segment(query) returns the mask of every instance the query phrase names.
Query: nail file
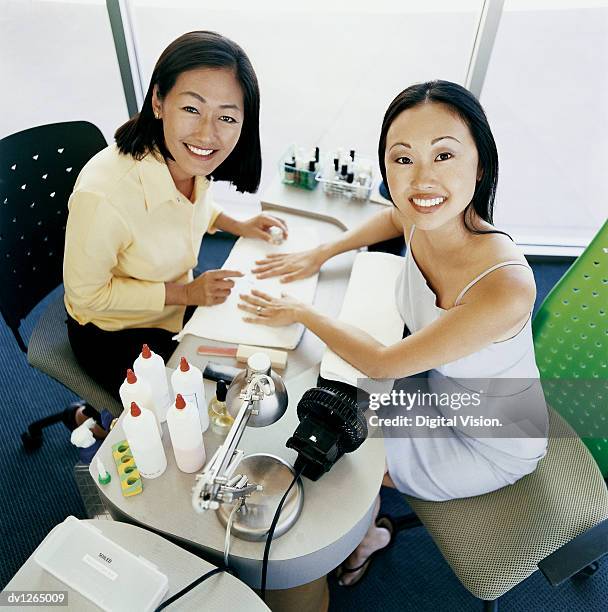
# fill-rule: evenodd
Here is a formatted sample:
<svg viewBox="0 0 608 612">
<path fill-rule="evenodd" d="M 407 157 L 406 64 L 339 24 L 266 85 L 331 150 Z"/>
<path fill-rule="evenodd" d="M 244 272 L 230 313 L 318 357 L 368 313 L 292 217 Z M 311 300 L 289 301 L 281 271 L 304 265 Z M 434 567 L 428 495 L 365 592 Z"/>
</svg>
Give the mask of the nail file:
<svg viewBox="0 0 608 612">
<path fill-rule="evenodd" d="M 198 355 L 206 356 L 229 357 L 237 357 L 237 348 L 233 347 L 210 346 L 204 345 L 200 345 L 197 350 Z"/>
</svg>

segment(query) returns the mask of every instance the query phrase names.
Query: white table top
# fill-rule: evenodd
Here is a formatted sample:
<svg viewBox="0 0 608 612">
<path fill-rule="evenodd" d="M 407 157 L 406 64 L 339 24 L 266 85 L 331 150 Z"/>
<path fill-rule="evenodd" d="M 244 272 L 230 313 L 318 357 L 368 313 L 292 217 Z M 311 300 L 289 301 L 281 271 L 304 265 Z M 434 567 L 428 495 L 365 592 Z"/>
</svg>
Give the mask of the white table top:
<svg viewBox="0 0 608 612">
<path fill-rule="evenodd" d="M 168 577 L 169 589 L 165 597 L 167 599 L 213 568 L 211 564 L 147 530 L 129 524 L 108 520 L 89 521 L 106 536 L 136 555 L 140 555 L 157 566 L 159 570 Z M 263 612 L 269 610 L 259 597 L 242 582 L 226 572 L 211 577 L 193 589 L 167 608 L 167 610 L 193 610 L 197 609 L 220 610 L 230 601 L 230 611 L 249 612 Z M 3 590 L 8 591 L 68 591 L 68 606 L 57 606 L 56 610 L 68 610 L 78 612 L 96 611 L 100 608 L 44 570 L 34 560 L 34 552 Z M 19 610 L 40 611 L 42 607 L 19 606 Z"/>
<path fill-rule="evenodd" d="M 375 189 L 371 199 L 379 201 L 364 201 L 337 196 L 329 196 L 325 194 L 321 185 L 311 191 L 283 183 L 278 172 L 261 197 L 261 205 L 263 209 L 290 212 L 308 217 L 324 220 L 337 226 L 343 230 L 351 229 L 358 226 L 380 211 L 385 209 L 387 201 L 380 197 Z M 381 199 L 384 203 L 378 203 Z"/>
</svg>

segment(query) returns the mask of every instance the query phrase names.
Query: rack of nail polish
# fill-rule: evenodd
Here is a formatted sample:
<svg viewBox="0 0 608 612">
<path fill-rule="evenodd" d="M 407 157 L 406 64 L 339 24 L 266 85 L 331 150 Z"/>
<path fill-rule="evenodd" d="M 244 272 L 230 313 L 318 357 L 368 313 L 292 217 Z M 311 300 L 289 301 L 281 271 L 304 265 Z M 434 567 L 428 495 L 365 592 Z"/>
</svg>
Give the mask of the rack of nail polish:
<svg viewBox="0 0 608 612">
<path fill-rule="evenodd" d="M 282 177 L 282 182 L 293 186 L 309 190 L 315 189 L 318 184 L 316 178 L 320 165 L 320 151 L 318 146 L 313 151 L 309 151 L 301 147 L 292 146 L 281 159 L 279 171 Z"/>
<path fill-rule="evenodd" d="M 359 157 L 354 149 L 350 149 L 347 154 L 343 149 L 338 149 L 334 154 L 325 159 L 320 170 L 316 176 L 316 180 L 323 185 L 324 192 L 329 195 L 334 195 L 366 201 L 371 195 L 373 184 L 372 162 L 368 159 Z"/>
</svg>

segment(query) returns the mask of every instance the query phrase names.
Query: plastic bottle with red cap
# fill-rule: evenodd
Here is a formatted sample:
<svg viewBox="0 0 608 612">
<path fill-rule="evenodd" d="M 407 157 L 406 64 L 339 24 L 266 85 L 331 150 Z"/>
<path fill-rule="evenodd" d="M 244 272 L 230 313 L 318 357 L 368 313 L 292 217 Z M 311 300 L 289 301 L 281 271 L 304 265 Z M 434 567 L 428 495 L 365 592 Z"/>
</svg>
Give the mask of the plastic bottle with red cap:
<svg viewBox="0 0 608 612">
<path fill-rule="evenodd" d="M 122 421 L 122 427 L 125 434 L 134 459 L 140 473 L 144 478 L 153 479 L 163 474 L 167 466 L 167 462 L 161 439 L 154 414 L 149 410 L 141 409 L 136 402 L 132 402 Z"/>
<path fill-rule="evenodd" d="M 182 395 L 178 393 L 174 403 L 169 409 L 167 416 L 167 423 L 177 466 L 181 471 L 188 473 L 196 472 L 203 467 L 206 457 L 199 414 L 194 404 L 185 400 Z"/>
<path fill-rule="evenodd" d="M 144 409 L 152 413 L 157 423 L 157 429 L 162 437 L 162 432 L 159 415 L 156 411 L 156 405 L 153 398 L 151 387 L 144 379 L 137 376 L 132 369 L 127 369 L 126 377 L 119 390 L 119 394 L 124 410 L 130 410 L 131 402 L 136 402 L 140 409 Z"/>
<path fill-rule="evenodd" d="M 143 344 L 141 353 L 136 359 L 133 365 L 133 369 L 137 377 L 146 381 L 151 388 L 152 396 L 159 419 L 162 424 L 166 419 L 166 413 L 172 402 L 165 365 L 163 358 L 150 349 L 147 344 Z"/>
<path fill-rule="evenodd" d="M 193 403 L 196 407 L 198 412 L 202 430 L 204 432 L 209 428 L 209 417 L 207 411 L 207 405 L 205 397 L 203 378 L 201 370 L 189 363 L 185 357 L 182 356 L 179 367 L 175 369 L 171 377 L 171 384 L 174 394 L 181 394 L 186 401 Z"/>
</svg>

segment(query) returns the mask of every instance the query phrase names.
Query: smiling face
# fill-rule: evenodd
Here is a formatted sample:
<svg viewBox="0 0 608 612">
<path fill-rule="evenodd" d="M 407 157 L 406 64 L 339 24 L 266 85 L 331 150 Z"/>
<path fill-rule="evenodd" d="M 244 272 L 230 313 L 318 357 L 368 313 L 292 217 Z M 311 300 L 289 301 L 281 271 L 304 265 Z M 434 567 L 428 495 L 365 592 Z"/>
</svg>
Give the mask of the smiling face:
<svg viewBox="0 0 608 612">
<path fill-rule="evenodd" d="M 477 148 L 468 127 L 449 106 L 432 102 L 422 104 L 401 112 L 392 123 L 387 133 L 385 159 L 387 180 L 393 201 L 409 222 L 424 230 L 436 229 L 451 223 L 459 222 L 464 210 L 471 201 L 479 177 Z"/>
<path fill-rule="evenodd" d="M 241 132 L 244 114 L 244 108 L 242 88 L 233 70 L 222 68 L 201 68 L 184 72 L 179 75 L 174 86 L 164 98 L 160 98 L 155 86 L 152 104 L 155 115 L 162 119 L 165 145 L 175 160 L 167 160 L 168 167 L 176 185 L 189 181 L 195 176 L 205 176 L 211 174 L 230 154 L 238 142 Z"/>
</svg>

